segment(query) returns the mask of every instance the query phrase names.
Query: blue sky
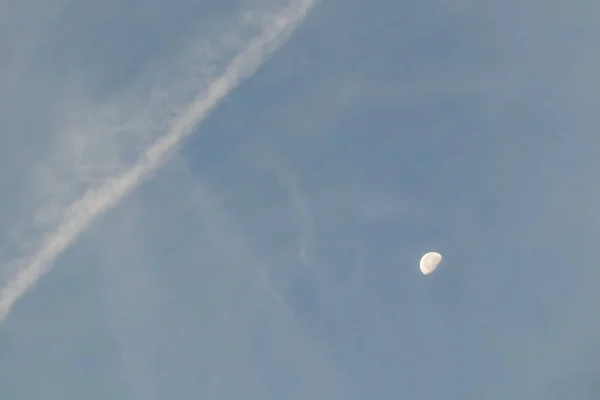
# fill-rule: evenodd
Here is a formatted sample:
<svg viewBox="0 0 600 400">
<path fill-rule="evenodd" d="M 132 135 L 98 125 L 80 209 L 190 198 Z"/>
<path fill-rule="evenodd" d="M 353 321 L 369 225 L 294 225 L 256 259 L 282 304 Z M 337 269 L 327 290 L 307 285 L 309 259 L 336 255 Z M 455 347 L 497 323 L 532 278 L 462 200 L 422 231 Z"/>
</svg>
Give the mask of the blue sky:
<svg viewBox="0 0 600 400">
<path fill-rule="evenodd" d="M 0 1 L 0 310 L 0 394 L 3 399 L 390 399 L 596 399 L 600 394 L 600 264 L 594 255 L 600 235 L 599 124 L 597 2 L 521 1 L 320 1 L 302 15 L 311 0 L 168 1 L 39 2 Z M 429 250 L 441 251 L 445 259 L 436 274 L 421 276 L 417 260 Z"/>
</svg>

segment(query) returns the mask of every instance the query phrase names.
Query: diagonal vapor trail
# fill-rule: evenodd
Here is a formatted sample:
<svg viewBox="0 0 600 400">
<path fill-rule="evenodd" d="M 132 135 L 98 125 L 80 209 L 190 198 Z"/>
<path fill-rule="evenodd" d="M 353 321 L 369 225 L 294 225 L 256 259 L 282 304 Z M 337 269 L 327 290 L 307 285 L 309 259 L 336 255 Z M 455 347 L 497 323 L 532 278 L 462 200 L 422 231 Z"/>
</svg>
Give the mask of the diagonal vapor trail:
<svg viewBox="0 0 600 400">
<path fill-rule="evenodd" d="M 237 55 L 227 67 L 222 75 L 212 82 L 208 89 L 200 94 L 182 115 L 174 121 L 168 132 L 150 146 L 132 168 L 122 174 L 107 180 L 100 188 L 88 191 L 68 208 L 62 221 L 57 229 L 45 237 L 39 250 L 23 260 L 22 265 L 12 280 L 0 290 L 0 325 L 4 322 L 16 302 L 32 288 L 42 276 L 49 272 L 55 259 L 102 213 L 115 206 L 143 180 L 150 178 L 152 174 L 166 162 L 183 139 L 192 134 L 194 129 L 199 125 L 221 100 L 243 81 L 255 73 L 272 53 L 276 51 L 285 43 L 297 26 L 301 23 L 316 4 L 316 0 L 298 0 L 292 2 L 285 10 L 269 18 L 269 22 L 259 37 L 250 43 L 246 49 Z"/>
</svg>

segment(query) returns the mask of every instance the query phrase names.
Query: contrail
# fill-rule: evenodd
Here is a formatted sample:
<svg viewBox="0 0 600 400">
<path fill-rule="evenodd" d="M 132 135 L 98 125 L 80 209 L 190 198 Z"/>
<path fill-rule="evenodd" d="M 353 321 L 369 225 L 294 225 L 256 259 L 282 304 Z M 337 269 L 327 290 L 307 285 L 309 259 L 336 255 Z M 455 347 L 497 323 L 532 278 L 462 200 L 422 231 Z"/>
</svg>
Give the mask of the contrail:
<svg viewBox="0 0 600 400">
<path fill-rule="evenodd" d="M 250 43 L 246 49 L 237 55 L 227 67 L 222 75 L 212 82 L 208 89 L 200 94 L 183 114 L 174 121 L 169 131 L 150 146 L 132 168 L 120 175 L 107 180 L 99 189 L 87 191 L 82 197 L 69 206 L 62 221 L 57 229 L 45 237 L 39 250 L 24 260 L 16 275 L 0 292 L 0 324 L 4 322 L 14 305 L 42 276 L 50 271 L 54 261 L 86 228 L 99 215 L 117 204 L 143 180 L 151 177 L 152 173 L 162 166 L 183 139 L 193 133 L 194 128 L 203 121 L 211 110 L 228 94 L 243 81 L 255 73 L 270 55 L 282 46 L 315 5 L 317 0 L 299 0 L 293 2 L 283 11 L 269 18 L 261 36 Z"/>
</svg>

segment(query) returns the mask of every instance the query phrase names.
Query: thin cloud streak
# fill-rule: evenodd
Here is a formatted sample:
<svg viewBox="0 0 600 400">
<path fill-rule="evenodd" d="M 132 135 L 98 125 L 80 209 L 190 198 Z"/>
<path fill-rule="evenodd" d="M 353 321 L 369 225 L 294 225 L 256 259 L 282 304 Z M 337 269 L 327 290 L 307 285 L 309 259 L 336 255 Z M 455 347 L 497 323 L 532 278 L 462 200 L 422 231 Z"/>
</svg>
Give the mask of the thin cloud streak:
<svg viewBox="0 0 600 400">
<path fill-rule="evenodd" d="M 247 48 L 236 56 L 220 77 L 213 81 L 207 90 L 200 94 L 187 110 L 179 118 L 175 119 L 168 133 L 152 144 L 133 167 L 124 173 L 106 181 L 99 189 L 88 191 L 67 209 L 62 222 L 57 229 L 46 237 L 38 251 L 22 260 L 22 266 L 14 277 L 0 292 L 0 324 L 5 321 L 15 303 L 33 287 L 41 277 L 50 271 L 54 261 L 69 245 L 73 243 L 94 219 L 117 204 L 140 183 L 149 177 L 166 162 L 184 138 L 192 134 L 194 130 L 218 104 L 226 96 L 238 85 L 257 71 L 270 55 L 282 46 L 315 5 L 316 0 L 302 0 L 291 3 L 283 12 L 263 18 L 263 34 L 250 43 Z"/>
</svg>

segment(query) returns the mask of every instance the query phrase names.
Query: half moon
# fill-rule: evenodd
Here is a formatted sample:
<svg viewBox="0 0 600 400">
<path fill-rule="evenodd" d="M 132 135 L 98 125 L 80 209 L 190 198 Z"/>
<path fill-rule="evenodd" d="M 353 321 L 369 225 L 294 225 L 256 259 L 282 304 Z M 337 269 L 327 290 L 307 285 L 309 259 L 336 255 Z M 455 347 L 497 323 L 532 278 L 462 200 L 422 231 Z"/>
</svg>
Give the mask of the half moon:
<svg viewBox="0 0 600 400">
<path fill-rule="evenodd" d="M 441 254 L 434 252 L 428 252 L 421 258 L 420 263 L 420 269 L 423 274 L 426 275 L 430 274 L 435 271 L 435 270 L 441 262 L 442 258 Z"/>
</svg>

